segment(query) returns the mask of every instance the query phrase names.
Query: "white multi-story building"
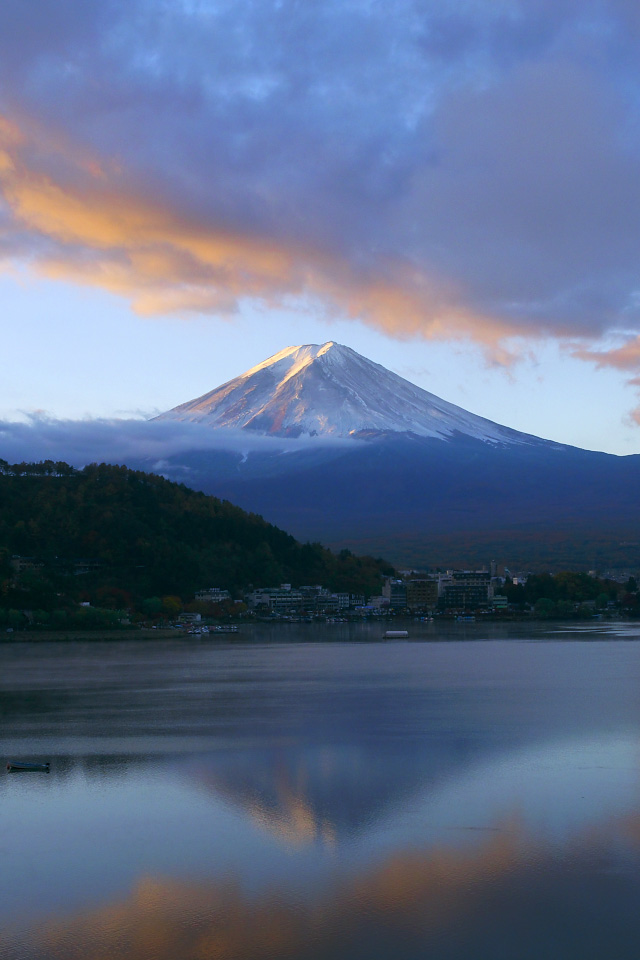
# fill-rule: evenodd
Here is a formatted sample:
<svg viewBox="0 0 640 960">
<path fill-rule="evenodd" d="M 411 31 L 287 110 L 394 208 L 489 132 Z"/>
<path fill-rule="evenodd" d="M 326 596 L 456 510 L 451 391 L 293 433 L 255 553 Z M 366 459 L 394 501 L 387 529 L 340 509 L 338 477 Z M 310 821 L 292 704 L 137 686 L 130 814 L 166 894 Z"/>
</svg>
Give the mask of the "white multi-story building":
<svg viewBox="0 0 640 960">
<path fill-rule="evenodd" d="M 231 599 L 229 591 L 216 587 L 199 590 L 195 595 L 195 600 L 201 602 L 209 602 L 216 603 Z"/>
</svg>

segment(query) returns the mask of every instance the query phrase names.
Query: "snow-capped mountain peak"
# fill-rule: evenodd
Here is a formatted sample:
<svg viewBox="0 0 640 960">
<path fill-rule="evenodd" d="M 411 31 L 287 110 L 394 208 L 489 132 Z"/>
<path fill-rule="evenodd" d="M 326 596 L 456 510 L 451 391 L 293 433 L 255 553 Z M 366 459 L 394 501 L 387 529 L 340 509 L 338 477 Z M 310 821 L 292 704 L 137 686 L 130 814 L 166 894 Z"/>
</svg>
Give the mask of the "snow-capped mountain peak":
<svg viewBox="0 0 640 960">
<path fill-rule="evenodd" d="M 460 434 L 492 443 L 532 443 L 537 439 L 494 423 L 441 399 L 345 346 L 330 341 L 321 345 L 313 344 L 288 347 L 210 392 L 162 414 L 160 418 L 202 423 L 215 428 L 237 428 L 273 436 L 289 437 L 310 436 L 366 438 L 381 433 L 398 433 L 445 439 Z"/>
</svg>

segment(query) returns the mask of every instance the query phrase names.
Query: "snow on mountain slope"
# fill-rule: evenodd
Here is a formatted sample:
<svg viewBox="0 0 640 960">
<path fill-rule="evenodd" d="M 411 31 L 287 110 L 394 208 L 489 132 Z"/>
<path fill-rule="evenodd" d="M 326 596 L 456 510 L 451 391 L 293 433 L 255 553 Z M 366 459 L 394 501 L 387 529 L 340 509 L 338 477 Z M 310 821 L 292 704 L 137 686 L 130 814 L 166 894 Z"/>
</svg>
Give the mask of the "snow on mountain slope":
<svg viewBox="0 0 640 960">
<path fill-rule="evenodd" d="M 330 341 L 324 344 L 288 347 L 237 377 L 201 397 L 180 405 L 156 418 L 202 423 L 215 428 L 237 428 L 277 437 L 341 437 L 364 438 L 390 432 L 444 439 L 460 434 L 491 443 L 543 443 L 536 438 L 496 424 L 441 399 L 345 346 Z"/>
</svg>

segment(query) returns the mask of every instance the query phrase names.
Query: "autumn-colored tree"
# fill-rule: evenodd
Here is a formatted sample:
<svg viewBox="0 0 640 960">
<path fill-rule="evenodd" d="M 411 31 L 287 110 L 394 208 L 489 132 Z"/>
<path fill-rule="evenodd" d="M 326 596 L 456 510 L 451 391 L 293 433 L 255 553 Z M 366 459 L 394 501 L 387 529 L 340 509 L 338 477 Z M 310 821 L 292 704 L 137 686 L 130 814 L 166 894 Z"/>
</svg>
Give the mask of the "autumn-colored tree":
<svg viewBox="0 0 640 960">
<path fill-rule="evenodd" d="M 177 616 L 182 610 L 182 602 L 180 598 L 176 596 L 169 596 L 171 595 L 162 597 L 162 609 L 165 614 L 171 618 Z"/>
</svg>

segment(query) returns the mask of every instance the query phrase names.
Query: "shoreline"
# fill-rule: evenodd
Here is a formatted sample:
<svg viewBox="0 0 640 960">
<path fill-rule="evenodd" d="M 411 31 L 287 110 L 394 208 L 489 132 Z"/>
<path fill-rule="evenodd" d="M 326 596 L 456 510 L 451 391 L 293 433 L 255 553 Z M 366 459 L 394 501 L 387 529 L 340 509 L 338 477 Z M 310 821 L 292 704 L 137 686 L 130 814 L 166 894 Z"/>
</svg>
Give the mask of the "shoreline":
<svg viewBox="0 0 640 960">
<path fill-rule="evenodd" d="M 131 640 L 167 639 L 180 638 L 189 636 L 187 631 L 175 629 L 164 629 L 160 631 L 149 628 L 122 628 L 124 629 L 70 630 L 27 630 L 15 631 L 11 634 L 0 634 L 0 645 L 8 643 L 36 642 L 75 641 Z"/>
<path fill-rule="evenodd" d="M 324 624 L 320 623 L 308 624 L 285 621 L 252 621 L 239 625 L 239 633 L 219 633 L 212 631 L 207 634 L 192 634 L 187 629 L 171 628 L 156 629 L 150 628 L 135 628 L 84 630 L 23 630 L 10 633 L 0 633 L 0 645 L 46 642 L 73 642 L 138 641 L 142 642 L 180 639 L 206 641 L 241 641 L 251 638 L 255 628 L 276 627 L 287 629 L 326 626 L 328 634 L 327 643 L 331 641 L 331 634 L 338 628 L 366 625 L 367 621 L 352 621 Z M 422 633 L 421 629 L 441 626 L 449 630 L 453 628 L 468 631 L 484 625 L 520 626 L 526 624 L 552 627 L 579 628 L 587 625 L 640 624 L 638 618 L 624 618 L 616 617 L 586 620 L 581 618 L 553 620 L 527 618 L 495 618 L 483 617 L 472 621 L 458 621 L 452 618 L 441 618 L 434 621 L 417 623 L 411 618 L 395 618 L 389 624 L 409 630 L 409 640 L 412 634 Z M 387 622 L 375 621 L 375 626 L 388 627 Z"/>
</svg>

